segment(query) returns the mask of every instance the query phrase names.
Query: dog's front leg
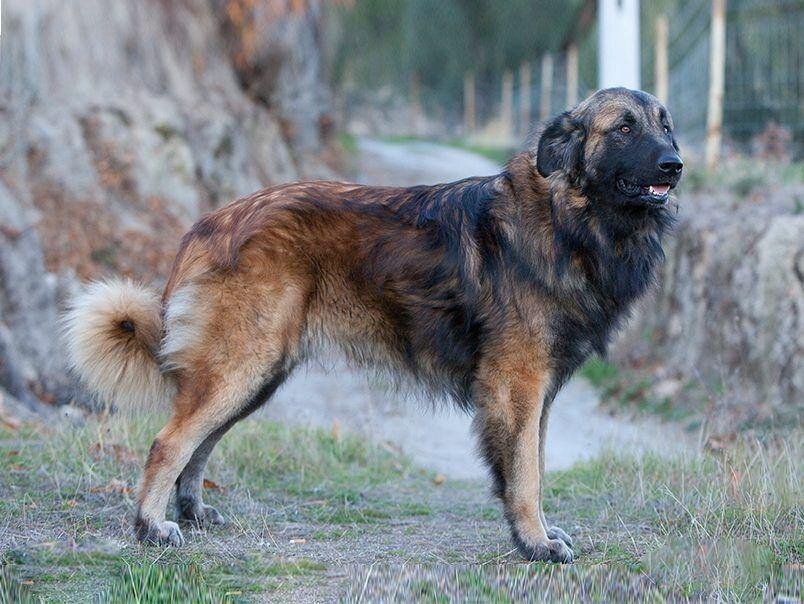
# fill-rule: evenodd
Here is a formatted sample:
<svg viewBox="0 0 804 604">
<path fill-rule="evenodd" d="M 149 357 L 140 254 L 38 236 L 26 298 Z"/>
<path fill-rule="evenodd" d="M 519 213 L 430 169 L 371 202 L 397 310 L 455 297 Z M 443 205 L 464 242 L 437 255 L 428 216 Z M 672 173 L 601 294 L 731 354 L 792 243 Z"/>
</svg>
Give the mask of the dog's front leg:
<svg viewBox="0 0 804 604">
<path fill-rule="evenodd" d="M 546 466 L 545 460 L 546 438 L 549 416 L 549 412 L 552 405 L 552 401 L 545 401 L 542 409 L 540 422 L 538 447 L 539 451 L 539 470 L 541 478 L 540 483 L 540 494 L 539 498 L 541 519 L 547 531 L 547 535 L 549 539 L 559 539 L 565 542 L 568 547 L 572 548 L 573 544 L 571 537 L 562 528 L 555 526 L 550 526 L 544 513 L 543 506 L 543 499 L 545 468 Z"/>
<path fill-rule="evenodd" d="M 528 560 L 568 563 L 573 560 L 573 552 L 563 540 L 548 537 L 541 509 L 541 470 L 539 460 L 542 409 L 549 376 L 546 372 L 521 371 L 500 373 L 492 371 L 477 386 L 478 414 L 476 420 L 482 451 L 492 471 L 496 492 L 502 499 L 506 518 L 509 523 L 513 540 L 521 554 Z"/>
</svg>

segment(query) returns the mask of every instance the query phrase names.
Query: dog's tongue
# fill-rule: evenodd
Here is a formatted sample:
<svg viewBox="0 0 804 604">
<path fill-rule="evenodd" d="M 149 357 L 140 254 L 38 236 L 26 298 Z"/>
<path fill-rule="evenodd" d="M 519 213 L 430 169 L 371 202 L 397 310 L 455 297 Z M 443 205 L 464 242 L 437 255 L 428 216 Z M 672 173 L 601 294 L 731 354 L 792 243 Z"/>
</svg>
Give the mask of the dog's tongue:
<svg viewBox="0 0 804 604">
<path fill-rule="evenodd" d="M 669 185 L 651 185 L 649 188 L 651 194 L 659 196 L 665 195 L 669 191 L 670 187 Z"/>
</svg>

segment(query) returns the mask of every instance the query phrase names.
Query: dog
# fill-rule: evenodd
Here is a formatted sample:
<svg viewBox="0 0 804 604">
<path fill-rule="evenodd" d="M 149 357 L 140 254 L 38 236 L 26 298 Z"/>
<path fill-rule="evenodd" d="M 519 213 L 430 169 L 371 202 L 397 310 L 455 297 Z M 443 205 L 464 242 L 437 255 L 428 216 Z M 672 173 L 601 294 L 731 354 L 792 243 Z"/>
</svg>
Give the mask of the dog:
<svg viewBox="0 0 804 604">
<path fill-rule="evenodd" d="M 80 378 L 103 399 L 120 405 L 172 400 L 173 416 L 153 441 L 143 473 L 134 525 L 137 539 L 146 543 L 182 545 L 180 526 L 164 518 L 174 484 L 179 518 L 199 525 L 222 524 L 222 515 L 201 500 L 205 462 L 220 438 L 237 422 L 263 405 L 295 367 L 333 345 L 355 364 L 411 379 L 434 397 L 446 397 L 473 414 L 480 451 L 487 464 L 515 544 L 525 560 L 567 563 L 573 561 L 572 540 L 565 531 L 549 525 L 542 509 L 545 440 L 551 403 L 563 384 L 589 355 L 604 352 L 612 335 L 650 285 L 663 258 L 662 239 L 674 222 L 669 193 L 679 182 L 683 166 L 668 110 L 654 97 L 638 90 L 604 89 L 548 122 L 536 140 L 511 159 L 500 174 L 431 186 L 392 188 L 333 182 L 304 182 L 267 188 L 202 217 L 183 238 L 163 294 L 125 280 L 94 283 L 73 301 L 65 316 L 69 360 Z"/>
</svg>

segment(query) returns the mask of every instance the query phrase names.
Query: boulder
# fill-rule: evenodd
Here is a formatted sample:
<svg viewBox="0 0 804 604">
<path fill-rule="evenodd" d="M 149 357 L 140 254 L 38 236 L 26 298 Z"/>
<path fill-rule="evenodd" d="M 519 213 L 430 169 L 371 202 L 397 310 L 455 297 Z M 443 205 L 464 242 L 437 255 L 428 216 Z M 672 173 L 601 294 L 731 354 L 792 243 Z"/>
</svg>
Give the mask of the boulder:
<svg viewBox="0 0 804 604">
<path fill-rule="evenodd" d="M 679 378 L 687 385 L 687 395 L 711 401 L 712 418 L 725 424 L 749 426 L 778 416 L 789 417 L 800 413 L 804 397 L 804 216 L 801 212 L 804 185 L 790 184 L 739 197 L 730 191 L 680 195 L 679 223 L 675 235 L 666 241 L 667 261 L 661 273 L 657 292 L 641 304 L 632 323 L 611 352 L 616 360 L 630 366 L 638 365 L 654 371 L 660 384 Z M 676 388 L 673 396 L 681 396 L 681 389 Z"/>
<path fill-rule="evenodd" d="M 203 212 L 268 185 L 291 181 L 316 170 L 302 160 L 320 151 L 321 138 L 289 137 L 281 123 L 291 113 L 303 121 L 312 120 L 326 91 L 319 78 L 317 37 L 311 36 L 278 61 L 311 66 L 302 82 L 291 82 L 281 65 L 272 86 L 275 99 L 296 99 L 269 106 L 252 94 L 228 51 L 220 14 L 212 0 L 80 0 L 6 0 L 3 4 L 3 35 L 0 41 L 0 337 L 0 386 L 27 405 L 63 402 L 84 395 L 73 389 L 57 334 L 59 310 L 66 295 L 83 280 L 121 273 L 151 283 L 165 279 L 181 236 Z M 315 80 L 315 99 L 300 95 L 299 88 Z M 295 32 L 302 36 L 312 17 L 301 15 Z"/>
</svg>

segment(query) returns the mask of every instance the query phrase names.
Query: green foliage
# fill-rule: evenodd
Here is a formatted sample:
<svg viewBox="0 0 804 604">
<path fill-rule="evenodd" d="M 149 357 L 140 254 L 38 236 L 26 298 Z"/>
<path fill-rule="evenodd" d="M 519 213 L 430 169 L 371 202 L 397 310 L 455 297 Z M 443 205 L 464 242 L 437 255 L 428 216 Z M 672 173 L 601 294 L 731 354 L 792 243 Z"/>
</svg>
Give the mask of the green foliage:
<svg viewBox="0 0 804 604">
<path fill-rule="evenodd" d="M 30 589 L 17 577 L 14 571 L 14 566 L 5 559 L 0 558 L 0 604 L 23 604 L 32 603 L 37 601 L 31 593 Z"/>
<path fill-rule="evenodd" d="M 110 589 L 99 598 L 100 602 L 112 604 L 169 604 L 187 602 L 203 604 L 214 604 L 232 601 L 231 597 L 219 592 L 208 585 L 201 570 L 196 564 L 191 563 L 175 565 L 165 565 L 140 562 L 126 565 L 124 572 L 115 579 Z"/>
<path fill-rule="evenodd" d="M 431 139 L 424 138 L 406 135 L 390 135 L 382 137 L 385 142 L 394 143 L 404 143 L 417 141 L 438 143 L 438 144 L 451 146 L 477 154 L 497 163 L 502 167 L 516 153 L 515 149 L 502 146 L 493 146 L 477 145 L 458 138 L 444 141 L 435 141 Z"/>
<path fill-rule="evenodd" d="M 447 144 L 469 151 L 487 158 L 503 167 L 509 159 L 514 155 L 515 150 L 504 147 L 494 147 L 471 144 L 461 140 L 456 139 L 448 142 Z"/>
<path fill-rule="evenodd" d="M 637 371 L 622 371 L 614 365 L 597 357 L 593 357 L 584 364 L 579 371 L 580 375 L 588 380 L 600 393 L 604 403 L 613 404 L 619 407 L 657 415 L 669 420 L 678 420 L 687 419 L 690 415 L 699 410 L 692 405 L 694 397 L 682 405 L 677 401 L 668 397 L 657 398 L 652 392 L 650 381 Z"/>
<path fill-rule="evenodd" d="M 520 62 L 536 60 L 541 53 L 559 47 L 581 4 L 580 0 L 542 0 L 536 3 L 529 0 L 508 0 L 504 2 L 489 0 L 363 0 L 335 9 L 334 75 L 337 82 L 372 88 L 388 84 L 406 93 L 414 74 L 430 98 L 445 100 L 457 99 L 462 89 L 462 79 L 465 72 L 473 71 L 480 77 L 516 68 Z"/>
<path fill-rule="evenodd" d="M 593 357 L 583 365 L 579 373 L 597 388 L 602 388 L 614 381 L 619 377 L 619 370 L 613 364 L 609 363 L 598 357 Z"/>
<path fill-rule="evenodd" d="M 338 140 L 340 144 L 343 149 L 348 155 L 353 156 L 357 153 L 358 149 L 358 145 L 356 137 L 354 135 L 344 132 L 338 132 Z"/>
</svg>

